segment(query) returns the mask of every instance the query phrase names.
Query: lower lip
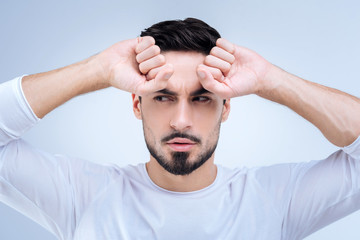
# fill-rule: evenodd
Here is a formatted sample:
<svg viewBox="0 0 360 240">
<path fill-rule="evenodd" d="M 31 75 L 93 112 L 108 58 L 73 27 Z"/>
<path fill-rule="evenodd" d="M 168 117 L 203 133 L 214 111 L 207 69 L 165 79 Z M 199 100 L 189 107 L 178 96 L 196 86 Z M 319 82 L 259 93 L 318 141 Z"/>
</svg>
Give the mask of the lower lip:
<svg viewBox="0 0 360 240">
<path fill-rule="evenodd" d="M 190 150 L 196 145 L 194 144 L 182 144 L 170 143 L 172 144 L 168 144 L 168 145 L 172 150 L 180 152 L 185 152 Z"/>
</svg>

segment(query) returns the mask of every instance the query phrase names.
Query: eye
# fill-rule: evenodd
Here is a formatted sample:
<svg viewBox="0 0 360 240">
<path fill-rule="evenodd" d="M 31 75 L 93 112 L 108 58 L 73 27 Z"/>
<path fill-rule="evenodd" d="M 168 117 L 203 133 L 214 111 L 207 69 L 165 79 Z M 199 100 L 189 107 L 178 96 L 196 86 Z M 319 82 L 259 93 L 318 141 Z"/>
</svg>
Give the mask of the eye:
<svg viewBox="0 0 360 240">
<path fill-rule="evenodd" d="M 166 96 L 156 96 L 155 95 L 154 100 L 158 102 L 163 102 L 172 101 L 172 99 L 170 97 Z"/>
<path fill-rule="evenodd" d="M 202 102 L 203 103 L 207 102 L 211 100 L 209 97 L 203 96 L 196 96 L 198 97 L 194 97 L 193 100 L 193 101 L 198 102 Z"/>
</svg>

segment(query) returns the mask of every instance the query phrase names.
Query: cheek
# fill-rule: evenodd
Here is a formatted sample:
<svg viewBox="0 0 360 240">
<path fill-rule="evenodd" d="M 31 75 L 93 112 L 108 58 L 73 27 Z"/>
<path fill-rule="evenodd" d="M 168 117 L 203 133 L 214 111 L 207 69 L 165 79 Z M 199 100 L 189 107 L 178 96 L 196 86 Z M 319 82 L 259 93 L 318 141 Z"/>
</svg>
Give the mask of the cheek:
<svg viewBox="0 0 360 240">
<path fill-rule="evenodd" d="M 194 118 L 195 118 L 201 122 L 206 123 L 217 123 L 218 119 L 221 118 L 223 107 L 223 105 L 219 104 L 217 103 L 219 102 L 215 102 L 213 103 L 208 104 L 200 105 L 202 104 L 197 105 L 195 104 L 193 108 Z"/>
<path fill-rule="evenodd" d="M 170 109 L 167 108 L 167 109 L 159 107 L 156 107 L 152 108 L 147 108 L 142 110 L 142 115 L 143 119 L 145 118 L 147 123 L 153 127 L 159 127 L 169 121 L 170 116 L 172 115 Z"/>
<path fill-rule="evenodd" d="M 143 106 L 142 110 L 141 111 L 142 119 L 144 127 L 149 134 L 153 134 L 151 135 L 155 138 L 160 138 L 164 133 L 168 131 L 169 125 L 169 119 L 171 115 L 170 112 L 160 108 L 152 106 Z"/>
<path fill-rule="evenodd" d="M 202 137 L 211 141 L 212 138 L 217 136 L 219 130 L 219 126 L 221 123 L 222 115 L 222 111 L 219 107 L 215 109 L 210 110 L 212 111 L 198 111 L 194 116 L 194 127 L 198 133 L 202 135 Z"/>
</svg>

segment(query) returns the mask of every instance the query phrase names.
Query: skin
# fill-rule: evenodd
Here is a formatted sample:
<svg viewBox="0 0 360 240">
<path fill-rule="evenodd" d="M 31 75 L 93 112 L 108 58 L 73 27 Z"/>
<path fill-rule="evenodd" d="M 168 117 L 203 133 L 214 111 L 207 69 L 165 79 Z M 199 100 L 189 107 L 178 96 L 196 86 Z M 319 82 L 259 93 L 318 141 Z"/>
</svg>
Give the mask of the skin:
<svg viewBox="0 0 360 240">
<path fill-rule="evenodd" d="M 174 150 L 167 144 L 162 144 L 160 140 L 164 137 L 174 132 L 184 133 L 193 135 L 201 139 L 201 143 L 195 144 L 188 152 L 190 153 L 189 162 L 194 163 L 200 154 L 212 146 L 216 145 L 219 135 L 220 123 L 227 119 L 230 109 L 230 105 L 229 100 L 223 105 L 223 99 L 213 93 L 209 92 L 193 95 L 199 90 L 203 89 L 197 74 L 197 66 L 203 63 L 206 57 L 202 54 L 194 52 L 167 52 L 163 54 L 166 58 L 166 62 L 172 65 L 174 72 L 168 82 L 166 88 L 169 92 L 154 92 L 142 98 L 141 104 L 137 95 L 133 94 L 133 108 L 136 118 L 143 120 L 144 132 L 145 137 L 169 162 L 173 161 L 171 155 Z M 156 184 L 164 188 L 175 191 L 188 191 L 200 189 L 205 185 L 211 184 L 214 180 L 216 176 L 216 167 L 214 164 L 214 154 L 212 154 L 209 160 L 203 165 L 189 175 L 181 176 L 177 176 L 167 171 L 150 155 L 150 160 L 146 165 L 150 177 Z"/>
<path fill-rule="evenodd" d="M 169 156 L 169 147 L 159 143 L 160 138 L 177 129 L 193 134 L 212 143 L 217 135 L 207 133 L 217 131 L 216 124 L 227 119 L 230 108 L 229 100 L 221 109 L 221 100 L 250 94 L 254 94 L 286 106 L 293 110 L 316 126 L 330 142 L 341 147 L 351 144 L 360 134 L 360 99 L 340 91 L 310 82 L 286 72 L 270 63 L 253 51 L 236 45 L 220 38 L 208 56 L 191 53 L 172 52 L 162 53 L 151 36 L 119 42 L 94 57 L 58 70 L 23 77 L 22 85 L 25 96 L 36 115 L 41 118 L 61 104 L 72 98 L 81 94 L 112 86 L 133 94 L 133 107 L 135 115 L 143 121 L 145 135 L 165 156 Z M 201 189 L 211 184 L 216 176 L 216 168 L 213 154 L 208 161 L 189 175 L 183 176 L 174 175 L 167 172 L 151 157 L 147 165 L 148 174 L 156 184 L 166 189 L 176 191 L 192 191 Z M 192 101 L 191 92 L 201 86 L 213 94 L 215 100 L 208 106 L 198 105 Z M 154 93 L 165 88 L 176 93 L 175 101 L 160 106 L 167 111 L 160 112 L 155 108 L 159 104 L 154 101 Z M 191 149 L 189 161 L 193 161 L 204 146 L 196 146 Z M 198 112 L 210 117 L 202 124 L 198 123 L 204 118 Z M 150 115 L 151 111 L 155 112 L 155 118 Z M 143 101 L 140 103 L 138 96 L 142 96 Z"/>
</svg>

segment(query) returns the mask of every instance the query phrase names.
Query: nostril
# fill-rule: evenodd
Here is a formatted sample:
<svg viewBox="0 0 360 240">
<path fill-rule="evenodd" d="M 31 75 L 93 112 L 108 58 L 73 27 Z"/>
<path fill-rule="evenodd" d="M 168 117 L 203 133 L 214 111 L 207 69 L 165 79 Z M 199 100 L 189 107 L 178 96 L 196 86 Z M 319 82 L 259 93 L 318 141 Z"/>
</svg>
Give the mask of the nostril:
<svg viewBox="0 0 360 240">
<path fill-rule="evenodd" d="M 191 128 L 192 122 L 192 116 L 191 112 L 189 108 L 190 107 L 185 104 L 179 104 L 177 107 L 175 112 L 173 112 L 172 118 L 170 122 L 170 126 L 174 129 L 179 131 L 183 131 L 189 128 Z"/>
</svg>

